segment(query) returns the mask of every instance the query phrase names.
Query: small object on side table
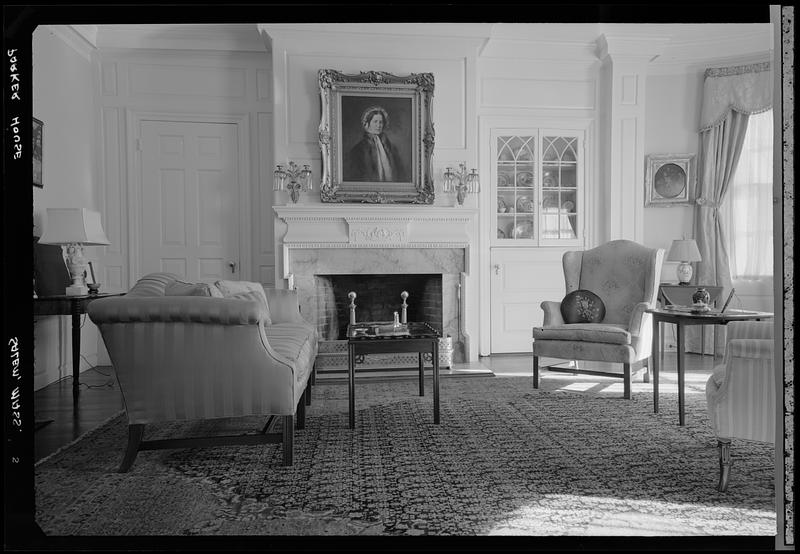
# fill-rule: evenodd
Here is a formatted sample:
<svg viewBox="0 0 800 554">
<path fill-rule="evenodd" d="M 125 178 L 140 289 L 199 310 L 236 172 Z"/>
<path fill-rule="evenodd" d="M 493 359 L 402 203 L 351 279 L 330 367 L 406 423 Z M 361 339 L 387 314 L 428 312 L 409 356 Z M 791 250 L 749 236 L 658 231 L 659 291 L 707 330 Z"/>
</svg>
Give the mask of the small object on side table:
<svg viewBox="0 0 800 554">
<path fill-rule="evenodd" d="M 700 304 L 708 306 L 710 302 L 710 294 L 704 287 L 700 287 L 692 294 L 692 302 L 696 305 Z"/>
<path fill-rule="evenodd" d="M 89 290 L 89 295 L 97 295 L 99 292 L 101 284 L 99 283 L 87 283 L 87 286 Z"/>
</svg>

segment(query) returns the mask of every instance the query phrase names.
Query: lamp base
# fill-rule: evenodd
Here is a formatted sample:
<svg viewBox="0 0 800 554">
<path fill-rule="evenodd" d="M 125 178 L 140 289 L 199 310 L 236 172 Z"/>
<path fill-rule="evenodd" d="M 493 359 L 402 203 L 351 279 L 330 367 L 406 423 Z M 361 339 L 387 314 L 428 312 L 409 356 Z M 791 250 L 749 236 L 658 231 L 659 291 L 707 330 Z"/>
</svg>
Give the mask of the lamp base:
<svg viewBox="0 0 800 554">
<path fill-rule="evenodd" d="M 75 296 L 88 295 L 89 291 L 88 287 L 81 285 L 71 285 L 66 288 L 66 296 Z"/>
<path fill-rule="evenodd" d="M 680 285 L 689 285 L 692 277 L 693 271 L 692 267 L 690 263 L 683 260 L 677 267 L 676 271 L 678 280 Z"/>
</svg>

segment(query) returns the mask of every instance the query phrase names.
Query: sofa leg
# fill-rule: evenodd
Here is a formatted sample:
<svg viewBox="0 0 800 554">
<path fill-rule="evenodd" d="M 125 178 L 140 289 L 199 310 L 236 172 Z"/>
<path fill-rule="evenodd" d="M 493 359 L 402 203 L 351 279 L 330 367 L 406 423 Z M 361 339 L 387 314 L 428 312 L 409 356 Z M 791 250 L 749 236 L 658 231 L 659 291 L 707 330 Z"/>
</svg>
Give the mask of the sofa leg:
<svg viewBox="0 0 800 554">
<path fill-rule="evenodd" d="M 309 382 L 307 382 L 303 397 L 304 397 L 305 405 L 310 407 L 311 403 L 311 399 L 312 385 L 309 379 Z"/>
<path fill-rule="evenodd" d="M 728 485 L 732 463 L 731 456 L 731 441 L 728 439 L 720 439 L 718 441 L 720 476 L 718 487 L 718 491 L 725 492 Z"/>
<path fill-rule="evenodd" d="M 650 383 L 652 378 L 651 371 L 651 360 L 652 359 L 648 358 L 643 361 L 643 362 L 646 366 L 647 370 L 644 374 L 643 377 L 643 382 L 646 383 Z"/>
<path fill-rule="evenodd" d="M 291 466 L 293 462 L 293 450 L 294 428 L 294 423 L 292 414 L 286 416 L 282 416 L 283 422 L 283 435 L 282 439 L 283 455 L 283 466 Z"/>
<path fill-rule="evenodd" d="M 297 420 L 296 423 L 297 429 L 304 429 L 305 425 L 305 412 L 306 406 L 305 397 L 306 393 L 305 390 L 298 402 L 296 409 Z"/>
<path fill-rule="evenodd" d="M 128 443 L 124 458 L 120 466 L 118 472 L 123 473 L 128 472 L 137 457 L 139 446 L 143 437 L 145 424 L 130 424 L 128 428 Z"/>
<path fill-rule="evenodd" d="M 623 369 L 624 391 L 624 399 L 631 399 L 631 383 L 632 379 L 631 374 L 631 364 L 623 364 Z"/>
<path fill-rule="evenodd" d="M 534 390 L 539 388 L 539 363 L 538 356 L 533 355 L 533 386 Z"/>
</svg>

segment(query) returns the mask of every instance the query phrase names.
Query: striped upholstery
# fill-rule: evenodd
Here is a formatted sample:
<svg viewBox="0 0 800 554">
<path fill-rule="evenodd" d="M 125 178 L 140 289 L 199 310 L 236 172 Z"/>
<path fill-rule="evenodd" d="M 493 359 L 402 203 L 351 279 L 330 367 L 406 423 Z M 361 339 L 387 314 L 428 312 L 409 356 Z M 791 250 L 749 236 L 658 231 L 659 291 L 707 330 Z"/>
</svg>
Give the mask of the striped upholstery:
<svg viewBox="0 0 800 554">
<path fill-rule="evenodd" d="M 159 273 L 144 276 L 126 296 L 97 299 L 88 306 L 89 316 L 100 330 L 116 372 L 130 424 L 143 424 L 161 421 L 202 419 L 254 415 L 294 415 L 311 373 L 317 352 L 317 338 L 315 330 L 300 318 L 296 291 L 283 291 L 283 311 L 293 301 L 298 321 L 266 326 L 267 312 L 258 300 L 190 296 L 164 296 L 164 289 L 177 276 Z"/>
<path fill-rule="evenodd" d="M 775 438 L 775 421 L 776 383 L 772 358 L 774 349 L 773 338 L 773 323 L 768 321 L 756 322 L 737 322 L 728 324 L 728 340 L 723 364 L 717 366 L 706 384 L 707 408 L 716 436 L 721 439 L 738 438 L 773 443 Z"/>
</svg>

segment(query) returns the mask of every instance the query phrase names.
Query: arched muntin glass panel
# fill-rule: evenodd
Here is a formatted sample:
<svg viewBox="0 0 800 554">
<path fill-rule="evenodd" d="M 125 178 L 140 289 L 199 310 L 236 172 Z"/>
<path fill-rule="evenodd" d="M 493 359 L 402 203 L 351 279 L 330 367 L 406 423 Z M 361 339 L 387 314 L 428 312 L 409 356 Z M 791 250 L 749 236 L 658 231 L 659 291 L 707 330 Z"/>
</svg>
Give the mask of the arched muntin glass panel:
<svg viewBox="0 0 800 554">
<path fill-rule="evenodd" d="M 542 206 L 541 237 L 547 239 L 573 239 L 577 237 L 577 212 L 578 208 L 577 181 L 577 137 L 562 137 L 546 136 L 541 140 L 544 148 L 542 167 Z"/>
<path fill-rule="evenodd" d="M 497 238 L 503 240 L 528 240 L 536 238 L 534 222 L 536 207 L 535 188 L 536 135 L 514 135 L 512 136 L 501 136 L 497 138 Z"/>
</svg>

